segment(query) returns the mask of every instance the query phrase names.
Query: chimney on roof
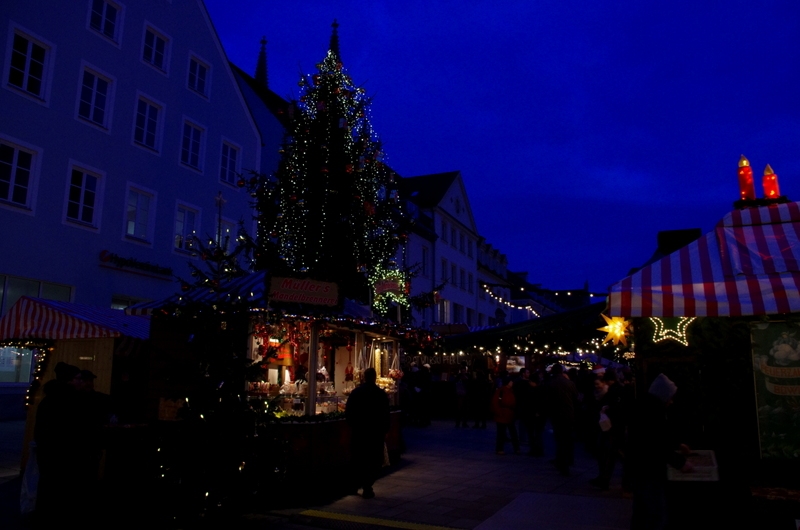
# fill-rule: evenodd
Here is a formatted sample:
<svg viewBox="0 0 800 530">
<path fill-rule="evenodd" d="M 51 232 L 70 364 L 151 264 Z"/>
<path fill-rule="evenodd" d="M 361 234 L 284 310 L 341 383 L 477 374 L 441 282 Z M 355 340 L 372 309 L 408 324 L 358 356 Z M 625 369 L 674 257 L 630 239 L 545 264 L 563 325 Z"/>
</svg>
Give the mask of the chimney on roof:
<svg viewBox="0 0 800 530">
<path fill-rule="evenodd" d="M 260 83 L 265 87 L 268 87 L 267 63 L 266 52 L 266 47 L 267 41 L 264 35 L 259 43 L 261 43 L 261 48 L 258 57 L 255 73 L 255 80 Z"/>
</svg>

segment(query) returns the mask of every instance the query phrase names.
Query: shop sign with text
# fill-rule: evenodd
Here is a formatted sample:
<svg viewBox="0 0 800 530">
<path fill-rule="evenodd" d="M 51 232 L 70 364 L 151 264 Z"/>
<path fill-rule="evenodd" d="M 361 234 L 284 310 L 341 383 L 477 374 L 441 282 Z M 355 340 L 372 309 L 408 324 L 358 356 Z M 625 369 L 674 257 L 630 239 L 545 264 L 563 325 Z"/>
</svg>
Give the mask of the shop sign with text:
<svg viewBox="0 0 800 530">
<path fill-rule="evenodd" d="M 273 277 L 270 281 L 269 298 L 271 302 L 298 303 L 319 305 L 334 306 L 338 304 L 338 287 L 335 283 L 284 277 Z"/>
</svg>

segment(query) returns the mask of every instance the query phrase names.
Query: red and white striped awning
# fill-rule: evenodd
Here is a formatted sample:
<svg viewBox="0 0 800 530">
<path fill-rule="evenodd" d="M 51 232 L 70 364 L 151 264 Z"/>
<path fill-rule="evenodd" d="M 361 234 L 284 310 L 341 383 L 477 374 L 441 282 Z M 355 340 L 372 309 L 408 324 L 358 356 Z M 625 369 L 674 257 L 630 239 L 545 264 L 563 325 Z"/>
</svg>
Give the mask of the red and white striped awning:
<svg viewBox="0 0 800 530">
<path fill-rule="evenodd" d="M 149 337 L 149 324 L 151 320 L 147 317 L 126 315 L 123 311 L 107 308 L 101 308 L 79 304 L 47 300 L 23 296 L 12 306 L 7 314 L 0 319 L 0 341 L 19 339 L 58 339 L 120 337 L 125 336 L 134 338 L 145 339 Z"/>
<path fill-rule="evenodd" d="M 732 211 L 723 218 L 712 232 L 660 260 L 646 266 L 610 287 L 608 315 L 632 317 L 723 316 L 767 315 L 800 312 L 800 204 L 792 202 Z"/>
</svg>

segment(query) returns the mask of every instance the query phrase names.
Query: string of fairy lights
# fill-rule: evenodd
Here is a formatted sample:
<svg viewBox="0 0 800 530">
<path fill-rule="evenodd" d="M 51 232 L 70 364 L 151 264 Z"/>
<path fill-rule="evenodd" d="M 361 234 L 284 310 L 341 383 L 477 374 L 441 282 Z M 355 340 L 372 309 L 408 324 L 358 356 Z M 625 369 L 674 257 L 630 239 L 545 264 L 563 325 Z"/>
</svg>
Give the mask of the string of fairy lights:
<svg viewBox="0 0 800 530">
<path fill-rule="evenodd" d="M 522 305 L 514 304 L 493 293 L 489 284 L 482 282 L 481 285 L 485 292 L 492 298 L 496 301 L 506 306 L 514 309 L 518 309 L 530 311 L 537 317 L 541 316 L 534 308 L 532 305 Z"/>
</svg>

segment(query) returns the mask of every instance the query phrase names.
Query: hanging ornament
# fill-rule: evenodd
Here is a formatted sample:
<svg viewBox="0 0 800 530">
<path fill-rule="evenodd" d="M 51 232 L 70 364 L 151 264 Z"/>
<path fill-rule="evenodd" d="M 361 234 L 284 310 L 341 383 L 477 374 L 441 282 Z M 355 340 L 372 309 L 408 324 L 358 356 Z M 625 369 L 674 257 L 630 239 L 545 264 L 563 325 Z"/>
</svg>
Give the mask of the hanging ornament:
<svg viewBox="0 0 800 530">
<path fill-rule="evenodd" d="M 237 180 L 237 186 L 240 187 L 240 188 L 245 186 L 246 185 L 246 181 L 242 178 L 241 178 Z"/>
<path fill-rule="evenodd" d="M 354 168 L 353 164 L 346 164 L 345 169 L 346 172 L 348 173 L 352 173 Z"/>
<path fill-rule="evenodd" d="M 654 326 L 654 331 L 653 342 L 660 342 L 666 340 L 674 340 L 688 347 L 688 326 L 697 318 L 693 317 L 649 317 Z"/>
<path fill-rule="evenodd" d="M 375 205 L 368 201 L 364 201 L 364 209 L 368 216 L 374 216 L 376 212 L 376 210 Z"/>
<path fill-rule="evenodd" d="M 615 346 L 621 342 L 622 344 L 627 346 L 627 342 L 626 337 L 630 323 L 622 317 L 612 317 L 610 318 L 601 313 L 601 315 L 608 325 L 597 329 L 601 331 L 605 331 L 607 335 L 603 342 L 604 345 L 611 340 Z"/>
<path fill-rule="evenodd" d="M 181 290 L 184 292 L 186 292 L 190 290 L 191 286 L 185 283 L 182 283 L 181 286 Z"/>
</svg>

